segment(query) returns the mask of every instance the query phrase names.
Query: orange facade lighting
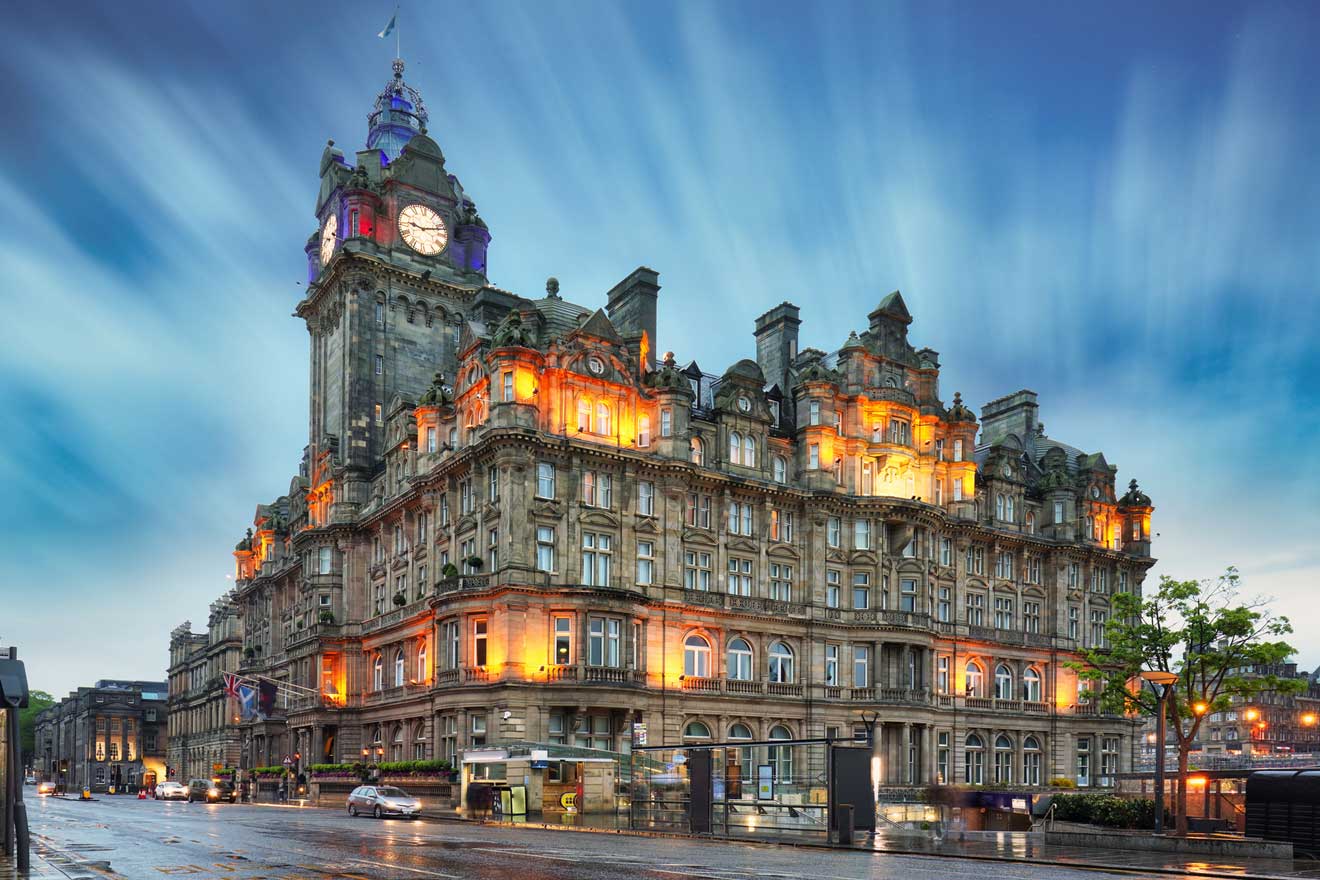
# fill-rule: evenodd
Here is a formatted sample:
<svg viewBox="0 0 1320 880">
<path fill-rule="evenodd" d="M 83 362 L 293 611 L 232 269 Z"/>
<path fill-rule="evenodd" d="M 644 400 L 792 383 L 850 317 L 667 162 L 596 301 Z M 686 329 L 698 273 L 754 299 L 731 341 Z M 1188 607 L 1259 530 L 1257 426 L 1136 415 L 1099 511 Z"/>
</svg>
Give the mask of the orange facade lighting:
<svg viewBox="0 0 1320 880">
<path fill-rule="evenodd" d="M 1300 721 L 1303 726 L 1315 726 L 1317 722 L 1317 716 L 1313 713 L 1306 713 L 1301 716 Z"/>
<path fill-rule="evenodd" d="M 1256 721 L 1259 717 L 1259 711 L 1253 708 L 1248 708 L 1244 713 L 1245 720 L 1250 721 Z"/>
</svg>

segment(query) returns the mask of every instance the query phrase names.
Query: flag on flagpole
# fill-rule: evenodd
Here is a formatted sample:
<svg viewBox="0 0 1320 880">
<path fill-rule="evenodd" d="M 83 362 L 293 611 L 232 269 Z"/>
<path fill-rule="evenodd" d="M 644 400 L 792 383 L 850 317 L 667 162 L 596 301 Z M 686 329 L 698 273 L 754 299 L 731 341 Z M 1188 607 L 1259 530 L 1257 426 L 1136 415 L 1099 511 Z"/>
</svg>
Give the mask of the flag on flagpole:
<svg viewBox="0 0 1320 880">
<path fill-rule="evenodd" d="M 240 680 L 238 674 L 225 672 L 223 676 L 224 689 L 227 695 L 235 699 L 239 699 L 240 695 L 238 690 Z"/>
<path fill-rule="evenodd" d="M 378 37 L 383 39 L 389 36 L 394 30 L 396 26 L 397 12 L 397 7 L 396 12 L 391 18 L 386 26 L 382 31 L 378 33 Z"/>
<path fill-rule="evenodd" d="M 248 684 L 241 684 L 237 686 L 241 717 L 246 721 L 255 719 L 257 715 L 257 690 Z"/>
<path fill-rule="evenodd" d="M 272 717 L 275 712 L 278 689 L 275 681 L 261 680 L 258 685 L 258 700 L 257 711 L 263 720 Z"/>
</svg>

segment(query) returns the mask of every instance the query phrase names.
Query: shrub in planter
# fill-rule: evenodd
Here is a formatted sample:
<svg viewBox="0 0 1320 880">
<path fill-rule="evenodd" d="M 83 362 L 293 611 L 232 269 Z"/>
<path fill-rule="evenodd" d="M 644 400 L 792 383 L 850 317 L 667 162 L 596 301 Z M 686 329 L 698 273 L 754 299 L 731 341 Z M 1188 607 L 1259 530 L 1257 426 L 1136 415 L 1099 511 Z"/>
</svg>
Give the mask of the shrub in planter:
<svg viewBox="0 0 1320 880">
<path fill-rule="evenodd" d="M 441 574 L 443 578 L 450 578 L 458 576 L 459 572 L 457 567 L 452 563 L 447 563 L 442 567 Z"/>
<path fill-rule="evenodd" d="M 474 555 L 468 558 L 466 561 L 469 566 L 475 570 L 480 570 L 484 563 L 482 557 Z"/>
<path fill-rule="evenodd" d="M 326 625 L 332 625 L 336 622 L 333 613 L 327 610 L 320 611 L 319 622 Z"/>
<path fill-rule="evenodd" d="M 407 601 L 405 593 L 396 593 L 393 597 L 393 601 L 396 606 L 401 606 L 405 605 Z"/>
<path fill-rule="evenodd" d="M 244 649 L 244 656 L 246 659 L 250 659 L 254 658 L 256 652 L 253 647 L 250 646 Z"/>
<path fill-rule="evenodd" d="M 1057 776 L 1049 779 L 1047 783 L 1048 787 L 1071 789 L 1076 787 L 1075 781 L 1067 777 Z"/>
</svg>

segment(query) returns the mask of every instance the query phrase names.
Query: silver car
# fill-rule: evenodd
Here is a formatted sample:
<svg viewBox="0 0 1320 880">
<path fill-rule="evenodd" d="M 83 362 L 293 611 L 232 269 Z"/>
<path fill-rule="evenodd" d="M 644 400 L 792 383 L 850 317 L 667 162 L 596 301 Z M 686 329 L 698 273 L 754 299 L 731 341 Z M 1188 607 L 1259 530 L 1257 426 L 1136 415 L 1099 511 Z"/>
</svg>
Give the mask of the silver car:
<svg viewBox="0 0 1320 880">
<path fill-rule="evenodd" d="M 421 802 L 397 787 L 365 785 L 357 787 L 347 797 L 347 812 L 354 817 L 362 813 L 368 813 L 378 819 L 391 815 L 416 818 L 420 814 Z"/>
<path fill-rule="evenodd" d="M 175 781 L 165 781 L 157 784 L 154 795 L 155 799 L 160 800 L 168 800 L 172 799 L 183 800 L 188 800 L 188 787 L 179 782 Z"/>
</svg>

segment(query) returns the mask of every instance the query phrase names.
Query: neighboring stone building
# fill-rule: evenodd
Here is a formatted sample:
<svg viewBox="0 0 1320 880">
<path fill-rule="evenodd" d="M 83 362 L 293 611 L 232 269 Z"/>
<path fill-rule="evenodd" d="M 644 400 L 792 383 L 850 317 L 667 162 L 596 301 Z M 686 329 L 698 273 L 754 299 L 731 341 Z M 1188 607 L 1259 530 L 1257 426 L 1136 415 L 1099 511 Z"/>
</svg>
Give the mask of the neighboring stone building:
<svg viewBox="0 0 1320 880">
<path fill-rule="evenodd" d="M 1132 483 L 1123 494 L 1106 459 L 1047 437 L 1030 390 L 987 403 L 979 420 L 957 395 L 944 403 L 938 353 L 909 343 L 910 311 L 895 291 L 834 351 L 799 347 L 799 308 L 783 302 L 754 322 L 755 355 L 717 374 L 656 355 L 658 273 L 639 267 L 605 295 L 602 309 L 569 303 L 551 278 L 544 297 L 522 297 L 486 283 L 488 229 L 425 129 L 427 114 L 396 61 L 395 76 L 377 100 L 366 148 L 350 162 L 332 143 L 322 154 L 307 296 L 296 307 L 311 336 L 309 444 L 287 494 L 257 508 L 252 528 L 235 549 L 244 670 L 321 692 L 319 697 L 283 700 L 272 718 L 243 726 L 245 764 L 269 765 L 299 751 L 307 762 L 353 761 L 367 747 L 389 759 L 454 758 L 462 749 L 516 739 L 627 751 L 634 723 L 647 725 L 649 744 L 852 735 L 866 710 L 880 713 L 876 744 L 887 783 L 1042 784 L 1055 775 L 1101 785 L 1129 763 L 1131 728 L 1125 720 L 1097 716 L 1063 663 L 1103 638 L 1112 593 L 1140 590 L 1150 559 L 1151 500 Z"/>
<path fill-rule="evenodd" d="M 92 687 L 83 687 L 37 715 L 34 730 L 35 753 L 32 764 L 44 779 L 65 783 L 71 791 L 86 787 L 102 792 L 112 785 L 119 790 L 142 783 L 150 785 L 165 778 L 165 757 L 167 750 L 167 691 L 165 682 L 101 680 Z"/>
<path fill-rule="evenodd" d="M 1320 749 L 1320 670 L 1313 674 L 1298 670 L 1296 663 L 1286 663 L 1271 667 L 1254 667 L 1254 673 L 1261 675 L 1273 675 L 1287 679 L 1304 679 L 1306 688 L 1296 693 L 1263 692 L 1249 702 L 1235 697 L 1233 707 L 1224 711 L 1210 713 L 1203 723 L 1199 736 L 1204 753 L 1214 755 L 1238 755 L 1263 758 L 1294 753 L 1315 753 Z M 1154 742 L 1153 725 L 1148 725 L 1148 742 Z"/>
<path fill-rule="evenodd" d="M 236 707 L 224 691 L 222 673 L 236 670 L 240 662 L 242 647 L 242 622 L 233 601 L 227 596 L 211 604 L 206 633 L 191 633 L 191 621 L 186 621 L 171 633 L 169 677 L 169 750 L 168 767 L 171 778 L 178 780 L 209 777 L 216 766 L 227 768 L 239 766 L 240 736 Z"/>
</svg>

